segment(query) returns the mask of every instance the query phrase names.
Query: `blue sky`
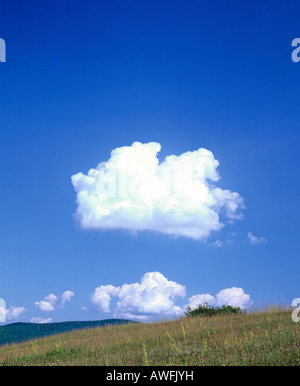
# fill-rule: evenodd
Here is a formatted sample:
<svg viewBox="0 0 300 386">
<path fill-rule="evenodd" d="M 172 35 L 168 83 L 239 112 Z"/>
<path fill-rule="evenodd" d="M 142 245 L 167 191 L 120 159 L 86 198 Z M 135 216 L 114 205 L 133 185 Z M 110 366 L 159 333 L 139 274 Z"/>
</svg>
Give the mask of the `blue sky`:
<svg viewBox="0 0 300 386">
<path fill-rule="evenodd" d="M 5 300 L 7 308 L 22 307 L 27 310 L 9 321 L 28 321 L 38 318 L 55 321 L 101 319 L 112 317 L 117 301 L 123 302 L 118 295 L 111 295 L 110 312 L 104 312 L 103 296 L 96 305 L 90 298 L 97 287 L 110 285 L 117 289 L 125 284 L 138 283 L 146 273 L 159 272 L 169 281 L 185 287 L 185 294 L 174 298 L 174 306 L 183 307 L 192 296 L 199 294 L 215 295 L 224 289 L 241 287 L 257 307 L 267 303 L 291 303 L 299 294 L 299 174 L 299 98 L 300 64 L 292 61 L 292 39 L 300 37 L 299 20 L 300 4 L 296 1 L 207 2 L 199 1 L 65 1 L 47 2 L 1 1 L 0 38 L 6 39 L 7 61 L 0 64 L 0 297 Z M 76 194 L 70 177 L 79 172 L 86 173 L 101 162 L 108 161 L 112 150 L 124 146 L 130 146 L 136 141 L 143 143 L 156 142 L 162 146 L 158 156 L 160 163 L 169 155 L 178 155 L 201 148 L 209 149 L 219 162 L 219 187 L 238 193 L 244 200 L 243 219 L 226 224 L 221 231 L 211 232 L 206 240 L 180 236 L 175 238 L 158 231 L 145 230 L 134 234 L 123 229 L 103 230 L 84 230 L 73 216 L 76 210 Z M 50 294 L 56 294 L 54 311 L 41 311 L 37 303 Z M 136 315 L 148 314 L 134 303 L 126 308 Z M 76 294 L 63 304 L 59 297 L 67 290 Z M 258 238 L 251 244 L 248 232 Z M 150 311 L 150 319 L 160 314 Z"/>
</svg>

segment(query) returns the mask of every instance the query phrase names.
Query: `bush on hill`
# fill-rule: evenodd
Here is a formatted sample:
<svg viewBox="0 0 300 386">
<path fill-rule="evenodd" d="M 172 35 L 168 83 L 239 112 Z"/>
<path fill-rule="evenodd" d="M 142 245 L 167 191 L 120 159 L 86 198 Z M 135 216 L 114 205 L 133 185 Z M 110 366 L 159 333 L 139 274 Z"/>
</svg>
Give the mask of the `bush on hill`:
<svg viewBox="0 0 300 386">
<path fill-rule="evenodd" d="M 228 305 L 224 305 L 220 307 L 215 307 L 211 306 L 206 303 L 204 304 L 199 304 L 196 308 L 192 309 L 191 307 L 187 306 L 187 312 L 185 312 L 185 316 L 188 317 L 200 316 L 205 317 L 211 317 L 216 315 L 233 314 L 237 314 L 245 312 L 239 307 L 232 306 Z"/>
</svg>

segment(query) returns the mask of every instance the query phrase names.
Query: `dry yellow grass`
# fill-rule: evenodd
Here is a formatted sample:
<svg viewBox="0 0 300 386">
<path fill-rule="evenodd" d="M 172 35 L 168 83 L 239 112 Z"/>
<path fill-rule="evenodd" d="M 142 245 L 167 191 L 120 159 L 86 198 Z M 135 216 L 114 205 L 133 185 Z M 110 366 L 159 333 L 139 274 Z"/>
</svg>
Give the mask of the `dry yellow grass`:
<svg viewBox="0 0 300 386">
<path fill-rule="evenodd" d="M 278 309 L 265 312 L 253 313 L 249 314 L 216 316 L 211 318 L 203 318 L 199 317 L 145 324 L 132 324 L 91 329 L 61 334 L 32 341 L 0 348 L 0 364 L 5 365 L 97 365 L 101 366 L 182 365 L 300 365 L 299 347 L 299 333 L 300 323 L 294 323 L 291 319 L 291 312 Z"/>
</svg>

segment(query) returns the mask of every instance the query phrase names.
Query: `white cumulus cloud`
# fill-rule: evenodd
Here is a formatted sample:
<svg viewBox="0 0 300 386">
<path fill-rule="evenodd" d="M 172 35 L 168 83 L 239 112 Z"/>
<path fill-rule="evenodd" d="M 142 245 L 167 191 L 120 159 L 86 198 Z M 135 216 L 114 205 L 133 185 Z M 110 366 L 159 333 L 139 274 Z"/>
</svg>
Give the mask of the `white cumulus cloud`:
<svg viewBox="0 0 300 386">
<path fill-rule="evenodd" d="M 254 236 L 250 231 L 248 234 L 249 243 L 252 245 L 259 244 L 263 244 L 267 242 L 267 241 L 264 237 L 260 237 Z"/>
<path fill-rule="evenodd" d="M 63 292 L 63 294 L 59 297 L 52 293 L 51 293 L 44 298 L 44 300 L 38 301 L 34 303 L 37 308 L 41 311 L 47 312 L 51 312 L 55 310 L 60 303 L 61 308 L 66 302 L 70 302 L 72 297 L 76 294 L 75 293 L 71 291 L 68 290 Z"/>
<path fill-rule="evenodd" d="M 21 307 L 11 306 L 10 308 L 6 310 L 6 319 L 9 320 L 17 319 L 21 314 L 27 311 L 28 311 L 25 307 Z"/>
<path fill-rule="evenodd" d="M 44 300 L 39 301 L 35 302 L 35 306 L 41 311 L 50 312 L 55 310 L 55 306 L 49 302 Z"/>
<path fill-rule="evenodd" d="M 112 296 L 117 296 L 120 288 L 119 287 L 115 287 L 111 285 L 104 285 L 96 288 L 94 292 L 92 294 L 90 298 L 91 302 L 96 305 L 98 309 L 104 312 L 110 312 L 110 303 Z"/>
<path fill-rule="evenodd" d="M 195 309 L 199 304 L 203 305 L 206 303 L 210 305 L 214 305 L 215 300 L 214 296 L 213 296 L 209 294 L 197 294 L 199 295 L 194 295 L 188 299 L 188 302 L 187 307 L 188 305 L 191 309 Z"/>
<path fill-rule="evenodd" d="M 175 282 L 169 280 L 162 274 L 158 272 L 149 272 L 142 277 L 140 283 L 136 283 L 124 284 L 118 288 L 111 285 L 101 286 L 95 289 L 90 298 L 91 302 L 96 305 L 99 310 L 106 312 L 111 312 L 110 306 L 111 298 L 116 296 L 117 302 L 112 312 L 123 317 L 130 317 L 142 320 L 146 320 L 148 314 L 174 315 L 183 313 L 182 309 L 174 304 L 175 297 L 184 297 L 186 292 L 185 287 Z"/>
<path fill-rule="evenodd" d="M 61 305 L 63 305 L 67 302 L 70 302 L 72 297 L 76 294 L 75 293 L 71 291 L 67 290 L 68 291 L 63 291 L 65 292 L 61 295 L 60 299 Z"/>
<path fill-rule="evenodd" d="M 218 293 L 214 296 L 207 294 L 201 294 L 195 295 L 188 299 L 188 306 L 193 309 L 197 307 L 199 304 L 203 304 L 207 303 L 209 305 L 218 307 L 224 305 L 229 305 L 242 308 L 240 309 L 245 309 L 250 306 L 252 302 L 250 298 L 250 295 L 246 294 L 242 288 L 233 287 L 231 288 L 223 289 Z"/>
<path fill-rule="evenodd" d="M 45 301 L 51 304 L 51 305 L 55 305 L 55 302 L 56 304 L 58 298 L 57 297 L 57 296 L 52 293 L 51 293 L 45 297 Z"/>
<path fill-rule="evenodd" d="M 200 304 L 208 304 L 215 307 L 226 305 L 236 306 L 246 310 L 252 303 L 250 295 L 246 294 L 242 288 L 235 287 L 224 289 L 219 292 L 214 296 L 208 293 L 195 295 L 189 298 L 186 305 L 181 307 L 175 304 L 175 300 L 179 298 L 185 298 L 186 294 L 186 287 L 173 281 L 168 280 L 161 272 L 147 272 L 141 279 L 140 283 L 131 283 L 116 287 L 112 285 L 103 285 L 96 288 L 90 297 L 90 301 L 102 312 L 111 312 L 114 316 L 145 321 L 149 320 L 149 317 L 175 317 L 182 316 L 188 305 L 192 310 Z M 115 298 L 115 300 L 112 307 L 112 299 Z"/>
<path fill-rule="evenodd" d="M 141 231 L 148 230 L 160 232 L 174 236 L 183 236 L 195 239 L 206 239 L 212 231 L 217 231 L 221 230 L 226 219 L 231 222 L 242 217 L 239 210 L 244 208 L 243 199 L 238 193 L 215 186 L 220 177 L 217 170 L 219 164 L 211 151 L 202 148 L 184 153 L 178 156 L 173 155 L 167 156 L 160 164 L 157 155 L 161 148 L 159 143 L 152 142 L 143 144 L 135 141 L 131 146 L 120 147 L 113 150 L 110 159 L 106 162 L 102 162 L 94 169 L 90 169 L 87 174 L 79 173 L 72 176 L 72 183 L 77 194 L 77 205 L 76 216 L 83 228 L 104 230 L 113 229 L 123 229 L 131 231 Z"/>
</svg>

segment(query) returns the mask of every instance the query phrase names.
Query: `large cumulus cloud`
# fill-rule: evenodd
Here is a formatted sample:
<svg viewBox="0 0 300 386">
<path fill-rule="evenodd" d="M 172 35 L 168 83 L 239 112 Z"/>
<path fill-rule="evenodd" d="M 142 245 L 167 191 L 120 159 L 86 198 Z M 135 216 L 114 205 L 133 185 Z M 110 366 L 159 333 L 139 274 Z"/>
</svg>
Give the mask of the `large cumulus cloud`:
<svg viewBox="0 0 300 386">
<path fill-rule="evenodd" d="M 123 284 L 122 286 L 118 287 L 107 285 L 97 287 L 91 295 L 90 300 L 100 311 L 107 312 L 112 312 L 116 315 L 124 317 L 130 317 L 140 319 L 147 319 L 148 314 L 171 315 L 182 314 L 182 309 L 174 304 L 174 299 L 178 297 L 184 297 L 186 293 L 185 287 L 173 281 L 169 281 L 164 275 L 159 272 L 147 272 L 141 279 L 140 283 Z M 112 297 L 117 297 L 117 302 L 112 310 L 110 307 Z"/>
<path fill-rule="evenodd" d="M 119 147 L 112 151 L 110 159 L 106 162 L 102 162 L 94 169 L 90 169 L 87 174 L 79 173 L 72 176 L 72 183 L 77 194 L 77 206 L 76 215 L 82 227 L 88 229 L 124 229 L 132 231 L 139 231 L 148 230 L 160 232 L 174 236 L 183 236 L 195 239 L 204 239 L 209 236 L 212 231 L 219 231 L 224 225 L 224 220 L 232 221 L 241 218 L 240 210 L 243 206 L 243 199 L 238 193 L 215 186 L 220 177 L 217 170 L 219 164 L 211 151 L 201 148 L 195 151 L 189 151 L 178 156 L 172 155 L 166 157 L 163 162 L 159 162 L 157 155 L 161 148 L 159 143 L 152 142 L 143 144 L 135 141 L 131 146 Z"/>
<path fill-rule="evenodd" d="M 214 296 L 207 294 L 198 294 L 193 296 L 188 299 L 188 303 L 184 306 L 177 304 L 179 298 L 186 298 L 186 287 L 176 282 L 169 280 L 160 272 L 147 272 L 141 279 L 140 283 L 131 283 L 116 287 L 112 285 L 101 285 L 94 290 L 90 297 L 91 303 L 100 311 L 108 313 L 112 313 L 115 317 L 123 317 L 144 320 L 157 317 L 175 317 L 182 316 L 188 306 L 193 309 L 199 305 L 207 303 L 212 306 L 232 305 L 244 309 L 250 306 L 252 302 L 249 295 L 245 293 L 243 289 L 235 287 L 223 289 Z"/>
</svg>

